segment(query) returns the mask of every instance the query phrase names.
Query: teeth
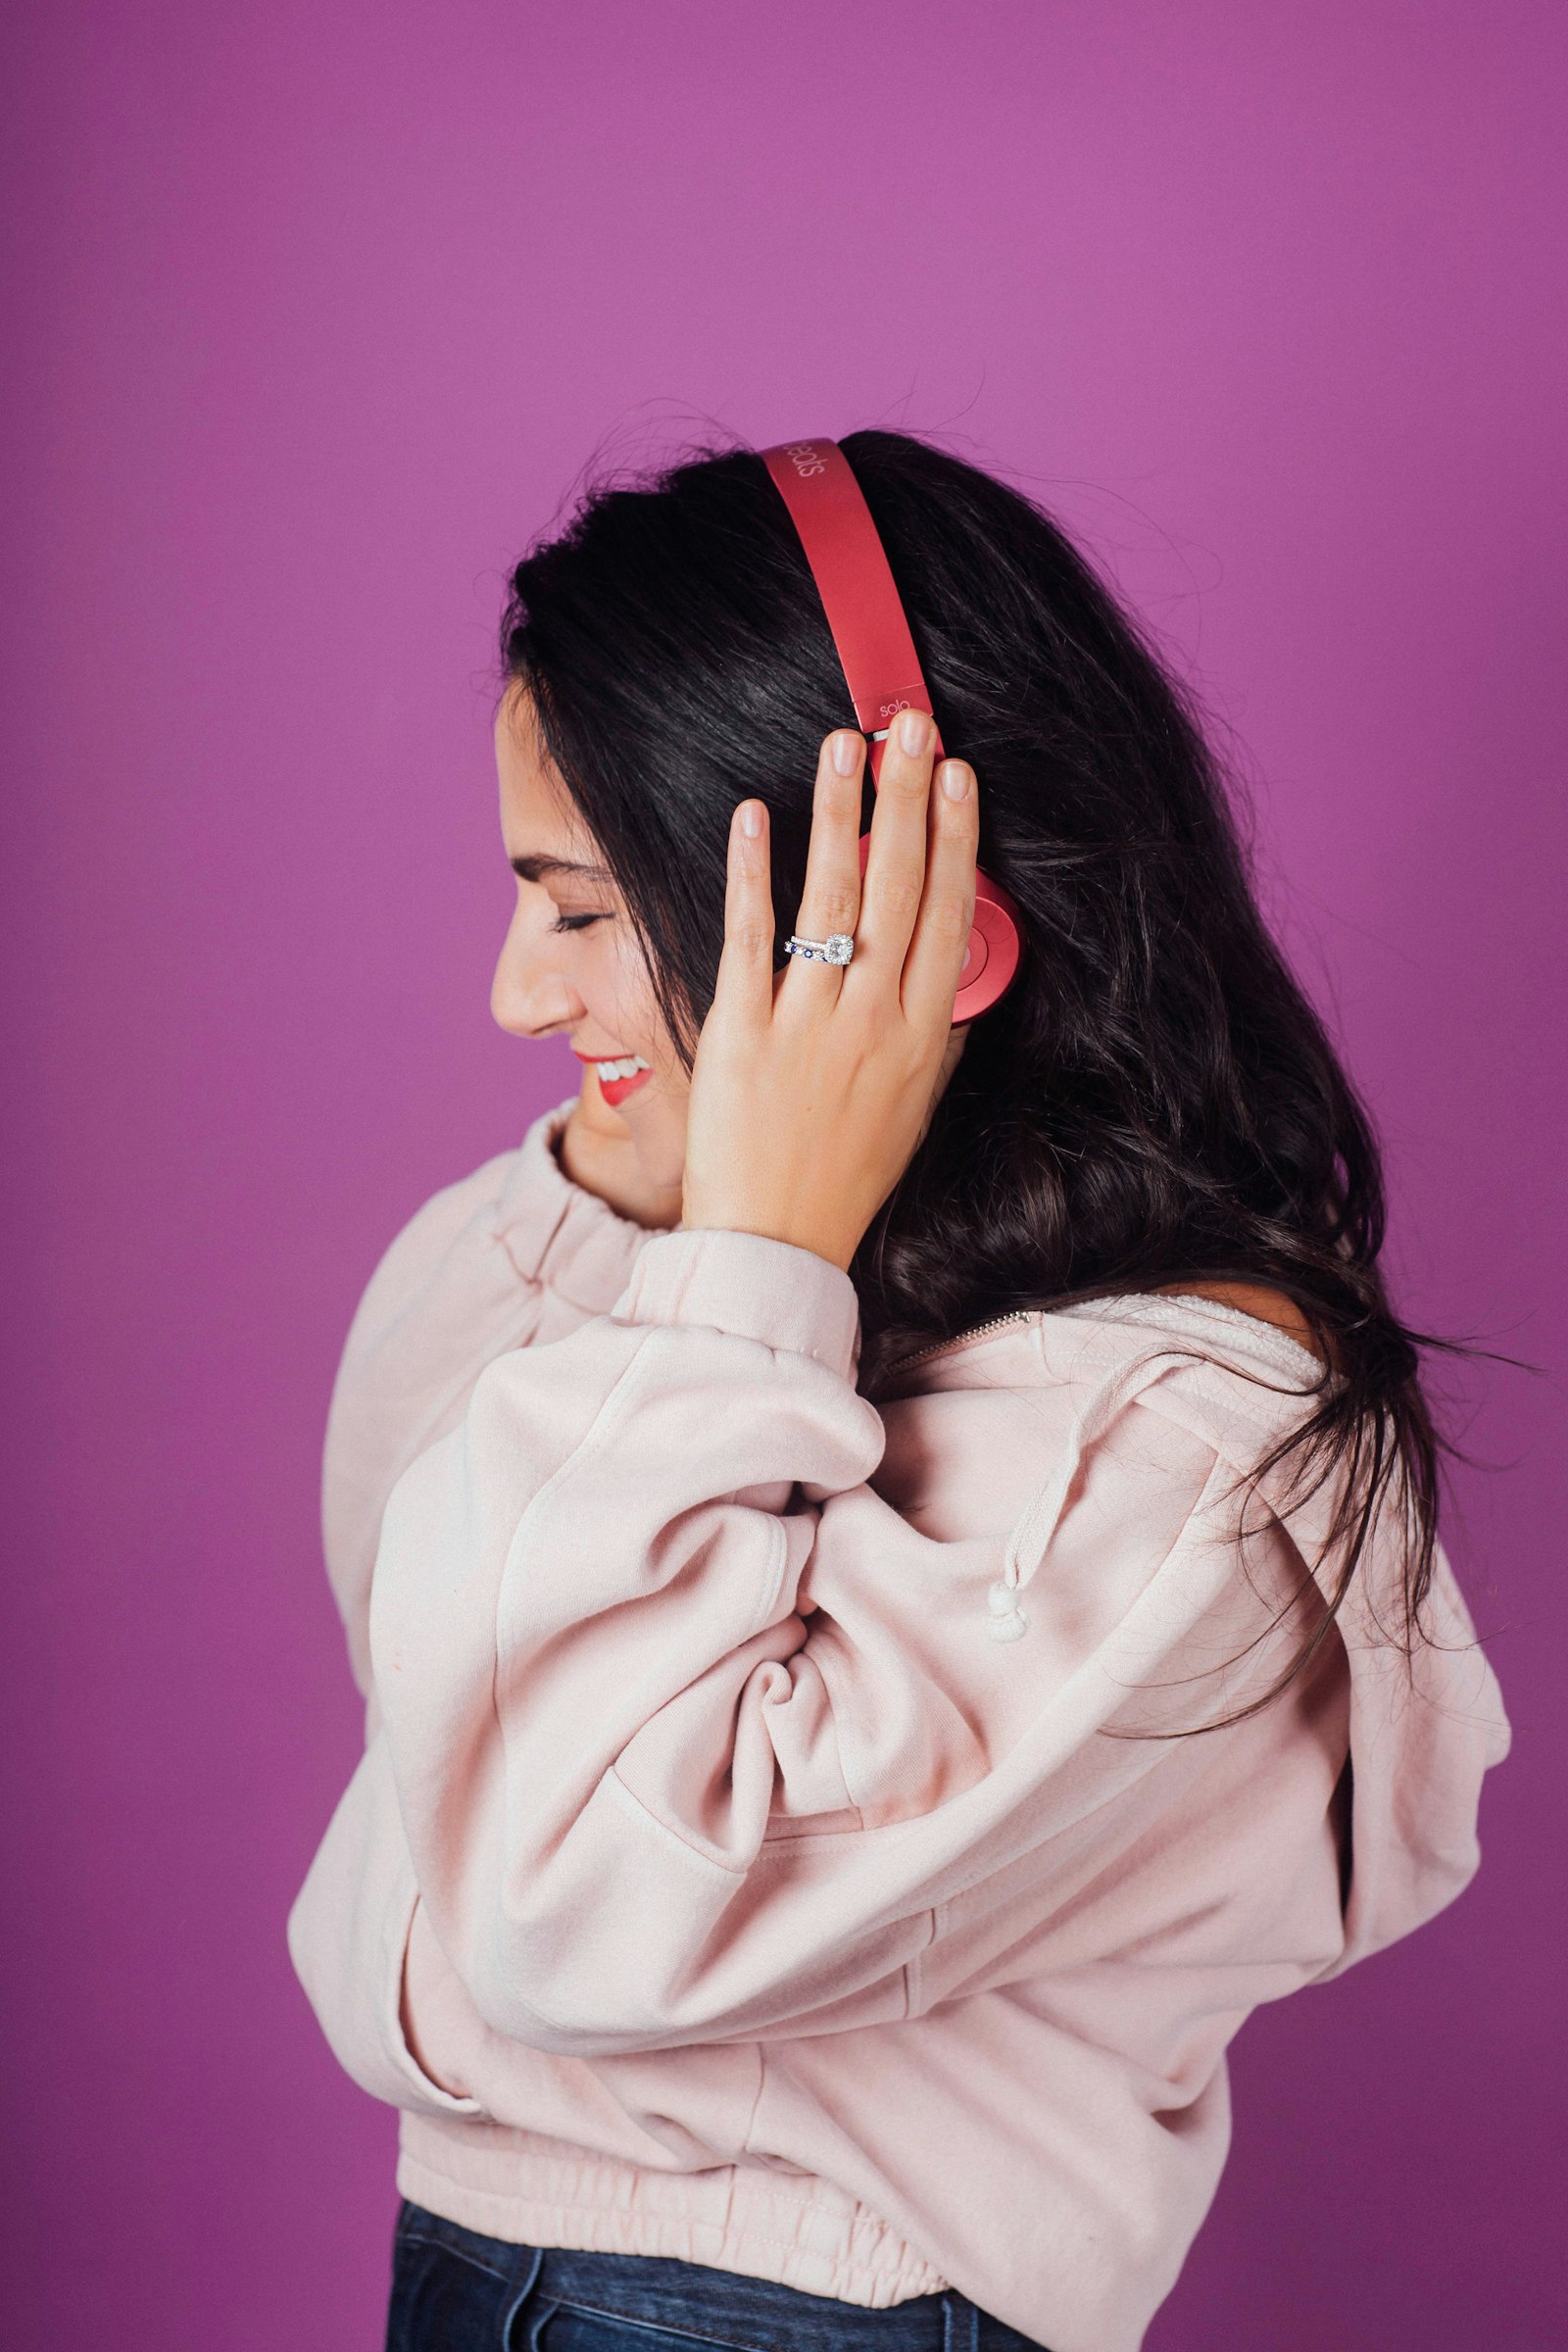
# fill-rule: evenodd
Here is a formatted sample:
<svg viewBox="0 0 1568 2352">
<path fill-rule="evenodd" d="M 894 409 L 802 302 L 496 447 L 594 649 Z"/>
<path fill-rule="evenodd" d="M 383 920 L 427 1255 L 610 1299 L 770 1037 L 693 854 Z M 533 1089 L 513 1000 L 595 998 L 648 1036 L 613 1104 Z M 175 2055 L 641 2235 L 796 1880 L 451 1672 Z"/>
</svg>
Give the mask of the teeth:
<svg viewBox="0 0 1568 2352">
<path fill-rule="evenodd" d="M 639 1056 L 633 1055 L 611 1061 L 599 1061 L 594 1064 L 598 1076 L 602 1083 L 629 1078 L 639 1072 L 648 1069 L 652 1066 Z"/>
</svg>

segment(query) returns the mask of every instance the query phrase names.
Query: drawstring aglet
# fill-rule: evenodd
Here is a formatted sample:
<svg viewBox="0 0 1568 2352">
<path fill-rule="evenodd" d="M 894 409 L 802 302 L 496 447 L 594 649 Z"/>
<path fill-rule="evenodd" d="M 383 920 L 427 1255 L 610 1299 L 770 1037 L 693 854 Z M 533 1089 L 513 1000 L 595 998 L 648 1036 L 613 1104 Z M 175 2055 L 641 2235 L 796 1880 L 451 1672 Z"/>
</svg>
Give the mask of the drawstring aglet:
<svg viewBox="0 0 1568 2352">
<path fill-rule="evenodd" d="M 992 1639 L 999 1642 L 1010 1642 L 1021 1638 L 1027 1630 L 1028 1620 L 1017 1599 L 1017 1588 L 1003 1579 L 998 1579 L 988 1589 L 988 1605 L 990 1613 L 988 1631 Z"/>
</svg>

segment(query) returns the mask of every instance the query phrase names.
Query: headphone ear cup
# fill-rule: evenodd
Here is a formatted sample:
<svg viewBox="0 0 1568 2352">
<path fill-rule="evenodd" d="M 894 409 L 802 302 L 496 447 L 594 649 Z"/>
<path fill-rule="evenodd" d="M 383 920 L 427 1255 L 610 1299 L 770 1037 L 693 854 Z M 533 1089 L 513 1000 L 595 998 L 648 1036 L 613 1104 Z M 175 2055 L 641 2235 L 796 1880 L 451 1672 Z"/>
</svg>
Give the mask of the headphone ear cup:
<svg viewBox="0 0 1568 2352">
<path fill-rule="evenodd" d="M 1015 976 L 1021 958 L 1023 922 L 1016 903 L 1004 886 L 977 869 L 975 911 L 955 1003 L 955 1025 L 973 1019 L 998 1003 Z M 859 866 L 863 878 L 869 855 L 870 835 L 868 830 L 859 839 Z"/>
<path fill-rule="evenodd" d="M 1001 884 L 977 869 L 974 918 L 954 1007 L 954 1024 L 964 1023 L 993 1007 L 1014 979 L 1022 955 L 1022 918 L 1016 903 Z"/>
</svg>

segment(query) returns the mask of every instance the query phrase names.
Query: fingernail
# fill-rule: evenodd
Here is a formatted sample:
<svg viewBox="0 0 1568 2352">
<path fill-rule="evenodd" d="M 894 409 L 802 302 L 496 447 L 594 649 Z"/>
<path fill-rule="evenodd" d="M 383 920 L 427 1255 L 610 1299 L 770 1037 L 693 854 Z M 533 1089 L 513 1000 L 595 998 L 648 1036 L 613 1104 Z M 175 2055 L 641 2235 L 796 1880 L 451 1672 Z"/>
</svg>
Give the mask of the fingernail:
<svg viewBox="0 0 1568 2352">
<path fill-rule="evenodd" d="M 858 737 L 847 729 L 835 732 L 832 742 L 831 751 L 832 763 L 839 776 L 848 778 L 854 771 L 858 754 Z"/>
<path fill-rule="evenodd" d="M 760 834 L 762 818 L 760 805 L 756 802 L 749 802 L 742 805 L 741 815 L 742 832 L 749 837 L 755 838 Z"/>
<path fill-rule="evenodd" d="M 930 722 L 926 713 L 909 708 L 901 714 L 898 721 L 901 748 L 909 756 L 917 756 L 925 749 Z"/>
<path fill-rule="evenodd" d="M 967 798 L 970 782 L 970 772 L 965 763 L 955 760 L 946 760 L 940 770 L 941 790 L 950 801 L 960 802 Z"/>
</svg>

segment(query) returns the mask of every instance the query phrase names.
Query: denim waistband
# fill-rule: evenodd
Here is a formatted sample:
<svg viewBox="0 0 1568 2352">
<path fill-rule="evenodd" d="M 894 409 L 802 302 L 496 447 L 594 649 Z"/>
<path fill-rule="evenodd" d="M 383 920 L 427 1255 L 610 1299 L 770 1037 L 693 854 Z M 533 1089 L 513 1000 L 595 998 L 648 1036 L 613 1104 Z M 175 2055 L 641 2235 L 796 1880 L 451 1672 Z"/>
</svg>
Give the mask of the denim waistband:
<svg viewBox="0 0 1568 2352">
<path fill-rule="evenodd" d="M 720 2352 L 1046 2352 L 951 2287 L 881 2309 L 866 2308 L 752 2277 L 668 2257 L 521 2245 L 489 2237 L 404 2200 L 398 2217 L 397 2240 L 444 2248 L 494 2278 L 501 2320 L 494 2352 L 533 2352 L 535 2334 L 562 2304 L 710 2340 Z"/>
</svg>

